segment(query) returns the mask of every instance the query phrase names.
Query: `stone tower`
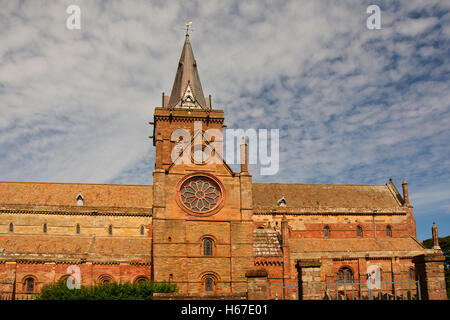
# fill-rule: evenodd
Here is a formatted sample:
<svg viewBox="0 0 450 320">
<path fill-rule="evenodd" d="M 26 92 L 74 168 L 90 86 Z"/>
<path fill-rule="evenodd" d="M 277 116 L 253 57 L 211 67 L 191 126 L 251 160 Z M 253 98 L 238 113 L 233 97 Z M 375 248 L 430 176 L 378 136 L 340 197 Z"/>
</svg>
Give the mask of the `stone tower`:
<svg viewBox="0 0 450 320">
<path fill-rule="evenodd" d="M 252 180 L 244 164 L 240 173 L 235 173 L 222 159 L 222 131 L 225 112 L 211 108 L 211 100 L 204 97 L 196 62 L 187 33 L 170 96 L 163 96 L 161 107 L 156 107 L 154 114 L 154 132 L 153 139 L 156 151 L 153 179 L 152 254 L 152 272 L 154 281 L 169 281 L 177 283 L 180 292 L 196 294 L 200 293 L 211 294 L 246 292 L 247 288 L 245 274 L 252 266 L 253 227 L 251 201 Z"/>
</svg>

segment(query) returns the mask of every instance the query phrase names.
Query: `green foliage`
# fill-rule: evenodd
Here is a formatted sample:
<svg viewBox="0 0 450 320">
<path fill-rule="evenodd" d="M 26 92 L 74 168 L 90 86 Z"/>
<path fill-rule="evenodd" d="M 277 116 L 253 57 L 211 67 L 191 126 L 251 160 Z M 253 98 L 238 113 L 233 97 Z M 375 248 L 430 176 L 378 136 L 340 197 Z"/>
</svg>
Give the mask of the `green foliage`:
<svg viewBox="0 0 450 320">
<path fill-rule="evenodd" d="M 38 300 L 148 300 L 152 299 L 153 293 L 169 293 L 176 292 L 177 288 L 176 284 L 166 282 L 158 283 L 143 282 L 135 283 L 109 283 L 100 285 L 88 286 L 83 286 L 79 289 L 69 289 L 64 280 L 57 283 L 44 286 L 37 297 Z"/>
<path fill-rule="evenodd" d="M 439 245 L 447 258 L 450 251 L 450 236 L 445 236 L 447 237 L 439 237 Z M 433 239 L 431 238 L 423 241 L 424 246 L 428 248 L 432 248 L 433 246 Z"/>
<path fill-rule="evenodd" d="M 439 245 L 441 248 L 445 257 L 446 257 L 445 266 L 445 274 L 447 289 L 447 295 L 450 300 L 450 236 L 445 236 L 447 237 L 439 238 Z M 428 248 L 432 248 L 433 246 L 433 239 L 431 238 L 432 239 L 427 239 L 423 241 L 424 246 Z"/>
</svg>

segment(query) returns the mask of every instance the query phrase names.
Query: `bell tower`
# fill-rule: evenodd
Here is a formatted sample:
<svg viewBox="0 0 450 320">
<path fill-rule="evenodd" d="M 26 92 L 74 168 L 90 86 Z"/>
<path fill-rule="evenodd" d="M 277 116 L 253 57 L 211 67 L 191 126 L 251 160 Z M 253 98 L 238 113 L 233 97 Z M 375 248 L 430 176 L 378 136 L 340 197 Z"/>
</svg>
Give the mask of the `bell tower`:
<svg viewBox="0 0 450 320">
<path fill-rule="evenodd" d="M 246 291 L 247 285 L 245 274 L 252 266 L 253 227 L 251 202 L 252 188 L 251 176 L 246 169 L 235 173 L 224 161 L 222 155 L 222 132 L 224 117 L 223 110 L 212 109 L 211 97 L 205 98 L 200 80 L 198 69 L 188 34 L 186 35 L 170 96 L 162 95 L 162 107 L 156 107 L 154 113 L 154 128 L 153 141 L 155 148 L 155 169 L 153 174 L 152 249 L 152 276 L 154 281 L 170 281 L 176 283 L 181 293 L 198 294 L 226 294 Z"/>
<path fill-rule="evenodd" d="M 162 94 L 162 107 L 155 107 L 154 121 L 150 123 L 154 125 L 153 139 L 153 143 L 156 148 L 155 163 L 155 169 L 161 169 L 168 170 L 174 161 L 174 148 L 180 148 L 182 143 L 185 148 L 189 143 L 186 136 L 177 136 L 177 129 L 185 130 L 189 135 L 191 140 L 199 133 L 198 130 L 215 132 L 216 137 L 213 138 L 216 146 L 220 143 L 224 118 L 224 114 L 223 110 L 213 110 L 211 104 L 211 94 L 207 100 L 204 96 L 196 62 L 190 42 L 189 35 L 187 32 L 178 65 L 170 97 Z M 221 149 L 216 151 L 221 153 Z M 197 127 L 193 126 L 197 123 Z"/>
</svg>

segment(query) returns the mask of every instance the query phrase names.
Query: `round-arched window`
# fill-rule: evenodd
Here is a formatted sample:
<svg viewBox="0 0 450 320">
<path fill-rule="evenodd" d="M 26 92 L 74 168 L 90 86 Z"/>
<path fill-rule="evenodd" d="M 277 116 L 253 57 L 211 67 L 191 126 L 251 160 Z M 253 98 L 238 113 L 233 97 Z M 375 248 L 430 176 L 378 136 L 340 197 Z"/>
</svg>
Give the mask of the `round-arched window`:
<svg viewBox="0 0 450 320">
<path fill-rule="evenodd" d="M 136 277 L 136 278 L 134 282 L 137 283 L 142 283 L 149 282 L 149 281 L 148 277 L 144 276 L 140 276 Z"/>
<path fill-rule="evenodd" d="M 329 237 L 329 233 L 330 229 L 329 226 L 325 226 L 324 229 L 324 237 L 327 238 Z"/>
<path fill-rule="evenodd" d="M 411 268 L 409 270 L 409 279 L 410 281 L 414 281 L 415 279 L 414 270 L 415 269 Z"/>
<path fill-rule="evenodd" d="M 391 226 L 387 226 L 386 229 L 386 237 L 392 237 L 392 230 Z"/>
<path fill-rule="evenodd" d="M 338 282 L 343 282 L 347 283 L 352 282 L 353 276 L 353 274 L 350 268 L 346 267 L 342 267 L 344 268 L 339 269 L 338 274 Z"/>
<path fill-rule="evenodd" d="M 357 237 L 362 237 L 362 228 L 363 227 L 359 226 L 357 228 Z"/>
<path fill-rule="evenodd" d="M 35 282 L 34 278 L 30 277 L 29 277 L 25 279 L 25 291 L 28 292 L 34 292 L 35 286 Z"/>
<path fill-rule="evenodd" d="M 213 291 L 213 287 L 214 283 L 213 279 L 209 277 L 205 278 L 205 291 Z"/>
<path fill-rule="evenodd" d="M 109 275 L 105 274 L 106 275 L 101 275 L 98 279 L 98 283 L 101 284 L 108 284 L 114 282 L 113 278 Z"/>
<path fill-rule="evenodd" d="M 212 256 L 213 254 L 213 240 L 209 238 L 205 238 L 203 241 L 203 252 L 204 256 Z"/>
</svg>

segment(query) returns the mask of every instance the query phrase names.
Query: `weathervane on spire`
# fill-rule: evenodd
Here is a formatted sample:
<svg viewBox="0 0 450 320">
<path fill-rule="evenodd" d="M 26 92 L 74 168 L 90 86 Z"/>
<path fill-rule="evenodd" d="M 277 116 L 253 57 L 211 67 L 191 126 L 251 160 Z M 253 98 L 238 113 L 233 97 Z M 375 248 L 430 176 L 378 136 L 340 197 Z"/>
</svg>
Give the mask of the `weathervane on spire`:
<svg viewBox="0 0 450 320">
<path fill-rule="evenodd" d="M 189 28 L 192 24 L 192 21 L 191 21 L 187 23 L 186 26 L 186 36 L 190 35 L 189 34 Z"/>
</svg>

